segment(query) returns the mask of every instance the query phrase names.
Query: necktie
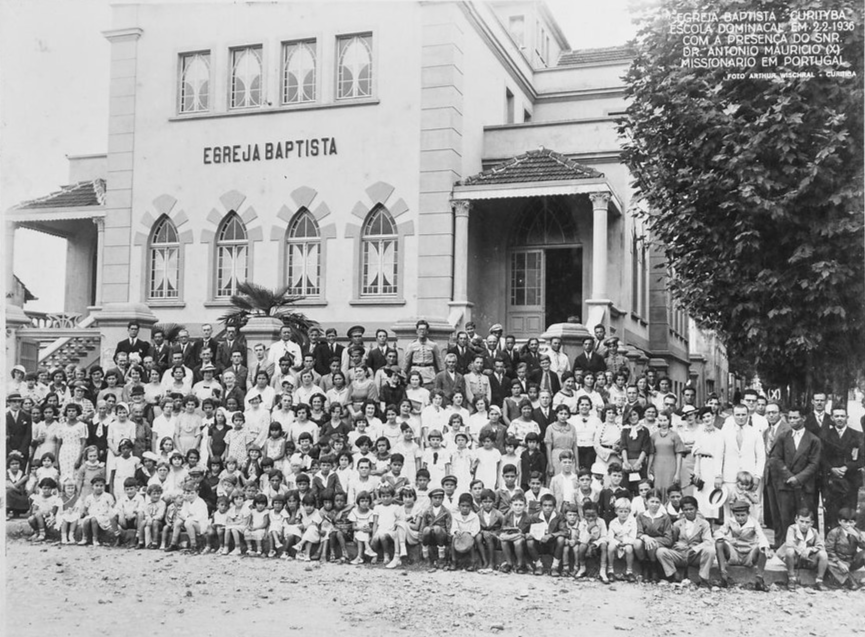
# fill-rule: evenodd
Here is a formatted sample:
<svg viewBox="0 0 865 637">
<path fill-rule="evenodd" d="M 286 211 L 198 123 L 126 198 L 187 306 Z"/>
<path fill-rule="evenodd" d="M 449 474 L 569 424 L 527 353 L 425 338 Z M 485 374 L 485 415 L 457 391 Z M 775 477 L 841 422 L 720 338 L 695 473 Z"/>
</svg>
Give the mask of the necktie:
<svg viewBox="0 0 865 637">
<path fill-rule="evenodd" d="M 736 436 L 737 446 L 741 449 L 743 441 L 743 428 L 738 426 Z"/>
</svg>

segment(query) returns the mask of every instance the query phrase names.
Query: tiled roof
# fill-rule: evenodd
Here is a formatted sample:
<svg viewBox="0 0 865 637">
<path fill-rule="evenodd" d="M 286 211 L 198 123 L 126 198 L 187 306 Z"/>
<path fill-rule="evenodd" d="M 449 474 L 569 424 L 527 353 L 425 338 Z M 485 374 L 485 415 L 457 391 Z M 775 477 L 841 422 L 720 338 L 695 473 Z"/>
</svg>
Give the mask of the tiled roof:
<svg viewBox="0 0 865 637">
<path fill-rule="evenodd" d="M 14 280 L 16 284 L 20 286 L 23 290 L 24 294 L 24 301 L 27 302 L 37 300 L 39 299 L 35 296 L 20 279 L 20 278 L 13 274 Z"/>
<path fill-rule="evenodd" d="M 74 207 L 103 205 L 106 185 L 105 179 L 97 179 L 64 186 L 58 191 L 42 197 L 24 202 L 15 208 L 19 209 L 69 208 Z"/>
<path fill-rule="evenodd" d="M 578 179 L 602 178 L 603 174 L 591 168 L 571 160 L 565 156 L 548 149 L 542 147 L 538 150 L 530 151 L 496 165 L 489 169 L 461 181 L 456 185 L 485 185 L 551 181 L 568 181 Z"/>
<path fill-rule="evenodd" d="M 567 51 L 562 52 L 557 64 L 558 67 L 587 64 L 628 60 L 634 56 L 634 52 L 628 45 L 621 45 L 612 47 L 586 49 Z"/>
</svg>

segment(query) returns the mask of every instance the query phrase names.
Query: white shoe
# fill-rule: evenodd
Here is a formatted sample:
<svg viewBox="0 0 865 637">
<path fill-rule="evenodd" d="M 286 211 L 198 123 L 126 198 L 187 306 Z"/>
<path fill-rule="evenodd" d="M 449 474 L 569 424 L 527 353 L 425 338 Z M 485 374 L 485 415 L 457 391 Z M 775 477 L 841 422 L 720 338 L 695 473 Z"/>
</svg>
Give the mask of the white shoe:
<svg viewBox="0 0 865 637">
<path fill-rule="evenodd" d="M 360 555 L 353 560 L 349 562 L 349 564 L 354 565 L 359 565 L 363 563 L 363 559 Z"/>
<path fill-rule="evenodd" d="M 399 557 L 394 557 L 385 567 L 385 568 L 390 569 L 394 569 L 401 565 L 401 561 Z"/>
</svg>

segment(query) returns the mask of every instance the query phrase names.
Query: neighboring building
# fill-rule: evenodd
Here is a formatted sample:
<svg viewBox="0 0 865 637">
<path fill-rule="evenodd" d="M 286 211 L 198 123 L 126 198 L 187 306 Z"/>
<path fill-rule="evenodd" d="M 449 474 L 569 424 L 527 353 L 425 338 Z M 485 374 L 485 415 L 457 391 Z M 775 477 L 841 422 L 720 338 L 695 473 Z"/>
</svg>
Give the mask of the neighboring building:
<svg viewBox="0 0 865 637">
<path fill-rule="evenodd" d="M 219 320 L 239 282 L 249 279 L 269 287 L 285 285 L 305 297 L 301 310 L 326 325 L 392 326 L 401 337 L 412 338 L 415 317 L 425 316 L 440 335 L 474 319 L 481 333 L 497 322 L 522 340 L 576 315 L 589 329 L 600 322 L 621 339 L 638 372 L 650 363 L 684 384 L 689 378 L 688 332 L 684 316 L 671 308 L 663 275 L 652 273 L 664 257 L 647 244 L 643 227 L 633 216 L 629 171 L 620 162 L 615 120 L 625 109 L 622 76 L 631 61 L 625 47 L 573 51 L 543 1 L 351 3 L 242 4 L 171 4 L 146 1 L 113 5 L 112 42 L 108 155 L 70 158 L 72 186 L 8 211 L 10 223 L 68 238 L 66 312 L 92 314 L 92 324 L 113 347 L 127 316 L 198 325 Z"/>
</svg>

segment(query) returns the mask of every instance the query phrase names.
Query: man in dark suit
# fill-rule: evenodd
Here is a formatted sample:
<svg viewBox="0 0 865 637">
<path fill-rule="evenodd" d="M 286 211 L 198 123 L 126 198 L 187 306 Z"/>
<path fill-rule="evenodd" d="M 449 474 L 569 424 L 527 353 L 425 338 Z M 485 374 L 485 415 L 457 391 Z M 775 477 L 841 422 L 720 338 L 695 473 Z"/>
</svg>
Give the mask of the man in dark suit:
<svg viewBox="0 0 865 637">
<path fill-rule="evenodd" d="M 807 430 L 819 437 L 826 431 L 832 427 L 833 421 L 829 414 L 825 410 L 827 401 L 827 397 L 826 393 L 820 392 L 813 393 L 812 401 L 813 411 L 806 416 L 804 425 Z"/>
<path fill-rule="evenodd" d="M 532 413 L 532 420 L 538 423 L 540 430 L 540 437 L 543 441 L 547 427 L 552 423 L 556 421 L 556 413 L 552 406 L 552 394 L 545 390 L 541 390 L 539 394 L 539 407 L 534 409 Z M 542 446 L 545 452 L 545 445 Z"/>
<path fill-rule="evenodd" d="M 242 364 L 242 357 L 239 351 L 236 350 L 232 352 L 230 365 L 222 371 L 229 371 L 233 372 L 236 381 L 236 385 L 243 391 L 247 388 L 248 368 Z"/>
<path fill-rule="evenodd" d="M 577 356 L 574 361 L 573 366 L 574 370 L 580 369 L 584 371 L 590 371 L 595 374 L 606 371 L 606 364 L 604 360 L 600 355 L 593 351 L 594 345 L 594 338 L 586 336 L 582 341 L 584 352 Z"/>
<path fill-rule="evenodd" d="M 183 365 L 191 369 L 195 367 L 199 364 L 199 359 L 196 358 L 196 351 L 195 344 L 191 341 L 189 333 L 187 329 L 181 329 L 178 333 L 178 338 L 173 348 L 173 351 L 180 351 Z"/>
<path fill-rule="evenodd" d="M 121 341 L 116 345 L 115 355 L 120 352 L 125 352 L 129 355 L 138 354 L 139 361 L 150 352 L 150 344 L 145 340 L 138 338 L 140 327 L 139 323 L 135 321 L 130 321 L 127 326 L 128 338 Z"/>
<path fill-rule="evenodd" d="M 387 361 L 386 357 L 388 351 L 397 351 L 388 344 L 389 335 L 386 329 L 380 328 L 376 330 L 376 344 L 372 346 L 367 354 L 367 364 L 373 375 L 381 368 L 387 366 Z"/>
<path fill-rule="evenodd" d="M 489 381 L 491 390 L 491 403 L 502 408 L 505 398 L 511 395 L 511 389 L 512 379 L 506 375 L 505 361 L 500 357 L 495 360 L 493 372 L 489 377 Z"/>
<path fill-rule="evenodd" d="M 160 327 L 152 332 L 153 342 L 150 349 L 150 354 L 153 358 L 155 367 L 159 370 L 161 376 L 164 372 L 169 368 L 171 357 L 169 344 L 165 340 L 165 333 Z"/>
<path fill-rule="evenodd" d="M 456 344 L 448 348 L 447 353 L 453 353 L 457 356 L 456 371 L 463 375 L 467 373 L 473 356 L 473 352 L 469 345 L 468 333 L 461 331 L 457 333 Z"/>
<path fill-rule="evenodd" d="M 20 393 L 14 392 L 7 397 L 8 409 L 6 413 L 6 449 L 7 455 L 14 450 L 21 453 L 23 457 L 21 469 L 27 471 L 27 460 L 30 456 L 30 448 L 32 437 L 32 421 L 30 416 L 22 410 L 23 399 Z"/>
<path fill-rule="evenodd" d="M 790 430 L 790 426 L 782 416 L 780 404 L 774 401 L 766 404 L 765 415 L 768 426 L 762 433 L 764 443 L 766 462 L 764 466 L 764 474 L 762 479 L 763 497 L 764 506 L 763 511 L 764 515 L 763 520 L 764 526 L 774 529 L 779 520 L 778 499 L 770 477 L 771 464 L 769 460 L 772 450 L 779 437 L 784 433 Z M 786 528 L 780 532 L 786 532 Z"/>
<path fill-rule="evenodd" d="M 336 329 L 332 328 L 328 328 L 325 332 L 325 342 L 320 343 L 314 348 L 313 352 L 315 361 L 314 366 L 315 371 L 322 375 L 326 375 L 330 373 L 330 363 L 333 357 L 339 358 L 342 361 L 344 346 L 337 343 L 338 334 Z"/>
<path fill-rule="evenodd" d="M 541 368 L 540 362 L 539 343 L 539 338 L 531 337 L 520 352 L 520 361 L 527 365 L 528 373 L 531 374 L 532 372 Z"/>
<path fill-rule="evenodd" d="M 454 392 L 459 391 L 465 396 L 466 386 L 464 376 L 456 370 L 457 358 L 456 353 L 450 352 L 445 355 L 444 360 L 445 369 L 436 374 L 433 385 L 434 389 L 444 393 L 445 400 L 445 404 L 451 404 Z"/>
<path fill-rule="evenodd" d="M 774 548 L 777 549 L 785 540 L 787 527 L 793 524 L 798 510 L 806 507 L 812 512 L 813 520 L 817 520 L 817 496 L 816 479 L 819 471 L 822 444 L 818 437 L 805 429 L 802 413 L 803 409 L 799 407 L 791 407 L 788 412 L 786 427 L 780 431 L 773 442 L 767 464 L 768 488 L 772 495 L 767 504 L 774 503 L 776 508 L 772 513 L 771 527 L 774 531 Z M 780 409 L 776 403 L 769 403 L 766 415 L 771 427 L 772 419 L 780 420 Z M 777 419 L 773 413 L 776 408 L 779 412 Z"/>
<path fill-rule="evenodd" d="M 218 370 L 222 370 L 232 365 L 232 353 L 236 351 L 241 354 L 241 364 L 245 366 L 247 359 L 247 348 L 245 340 L 239 335 L 237 326 L 230 325 L 226 327 L 226 334 L 224 340 L 217 345 L 217 354 L 215 363 Z"/>
<path fill-rule="evenodd" d="M 530 381 L 538 384 L 540 390 L 548 389 L 553 396 L 560 390 L 561 384 L 558 375 L 551 370 L 551 360 L 548 354 L 540 354 L 540 369 L 535 370 L 529 374 Z"/>
<path fill-rule="evenodd" d="M 520 361 L 519 353 L 516 347 L 516 338 L 512 335 L 507 335 L 505 338 L 505 342 L 504 347 L 501 352 L 501 356 L 505 362 L 506 373 L 512 377 L 515 375 L 516 368 Z"/>
<path fill-rule="evenodd" d="M 217 340 L 213 338 L 213 329 L 211 324 L 204 324 L 202 327 L 202 338 L 195 341 L 193 345 L 194 351 L 194 359 L 197 366 L 201 360 L 201 351 L 208 348 L 211 352 L 211 357 L 210 361 L 215 363 L 217 354 L 218 346 Z"/>
<path fill-rule="evenodd" d="M 823 446 L 821 462 L 825 528 L 831 530 L 837 523 L 838 510 L 847 507 L 855 509 L 857 505 L 858 491 L 862 483 L 861 470 L 863 466 L 863 433 L 850 429 L 847 425 L 848 416 L 845 406 L 840 404 L 832 407 L 832 416 L 833 426 L 824 431 L 822 439 Z"/>
</svg>

